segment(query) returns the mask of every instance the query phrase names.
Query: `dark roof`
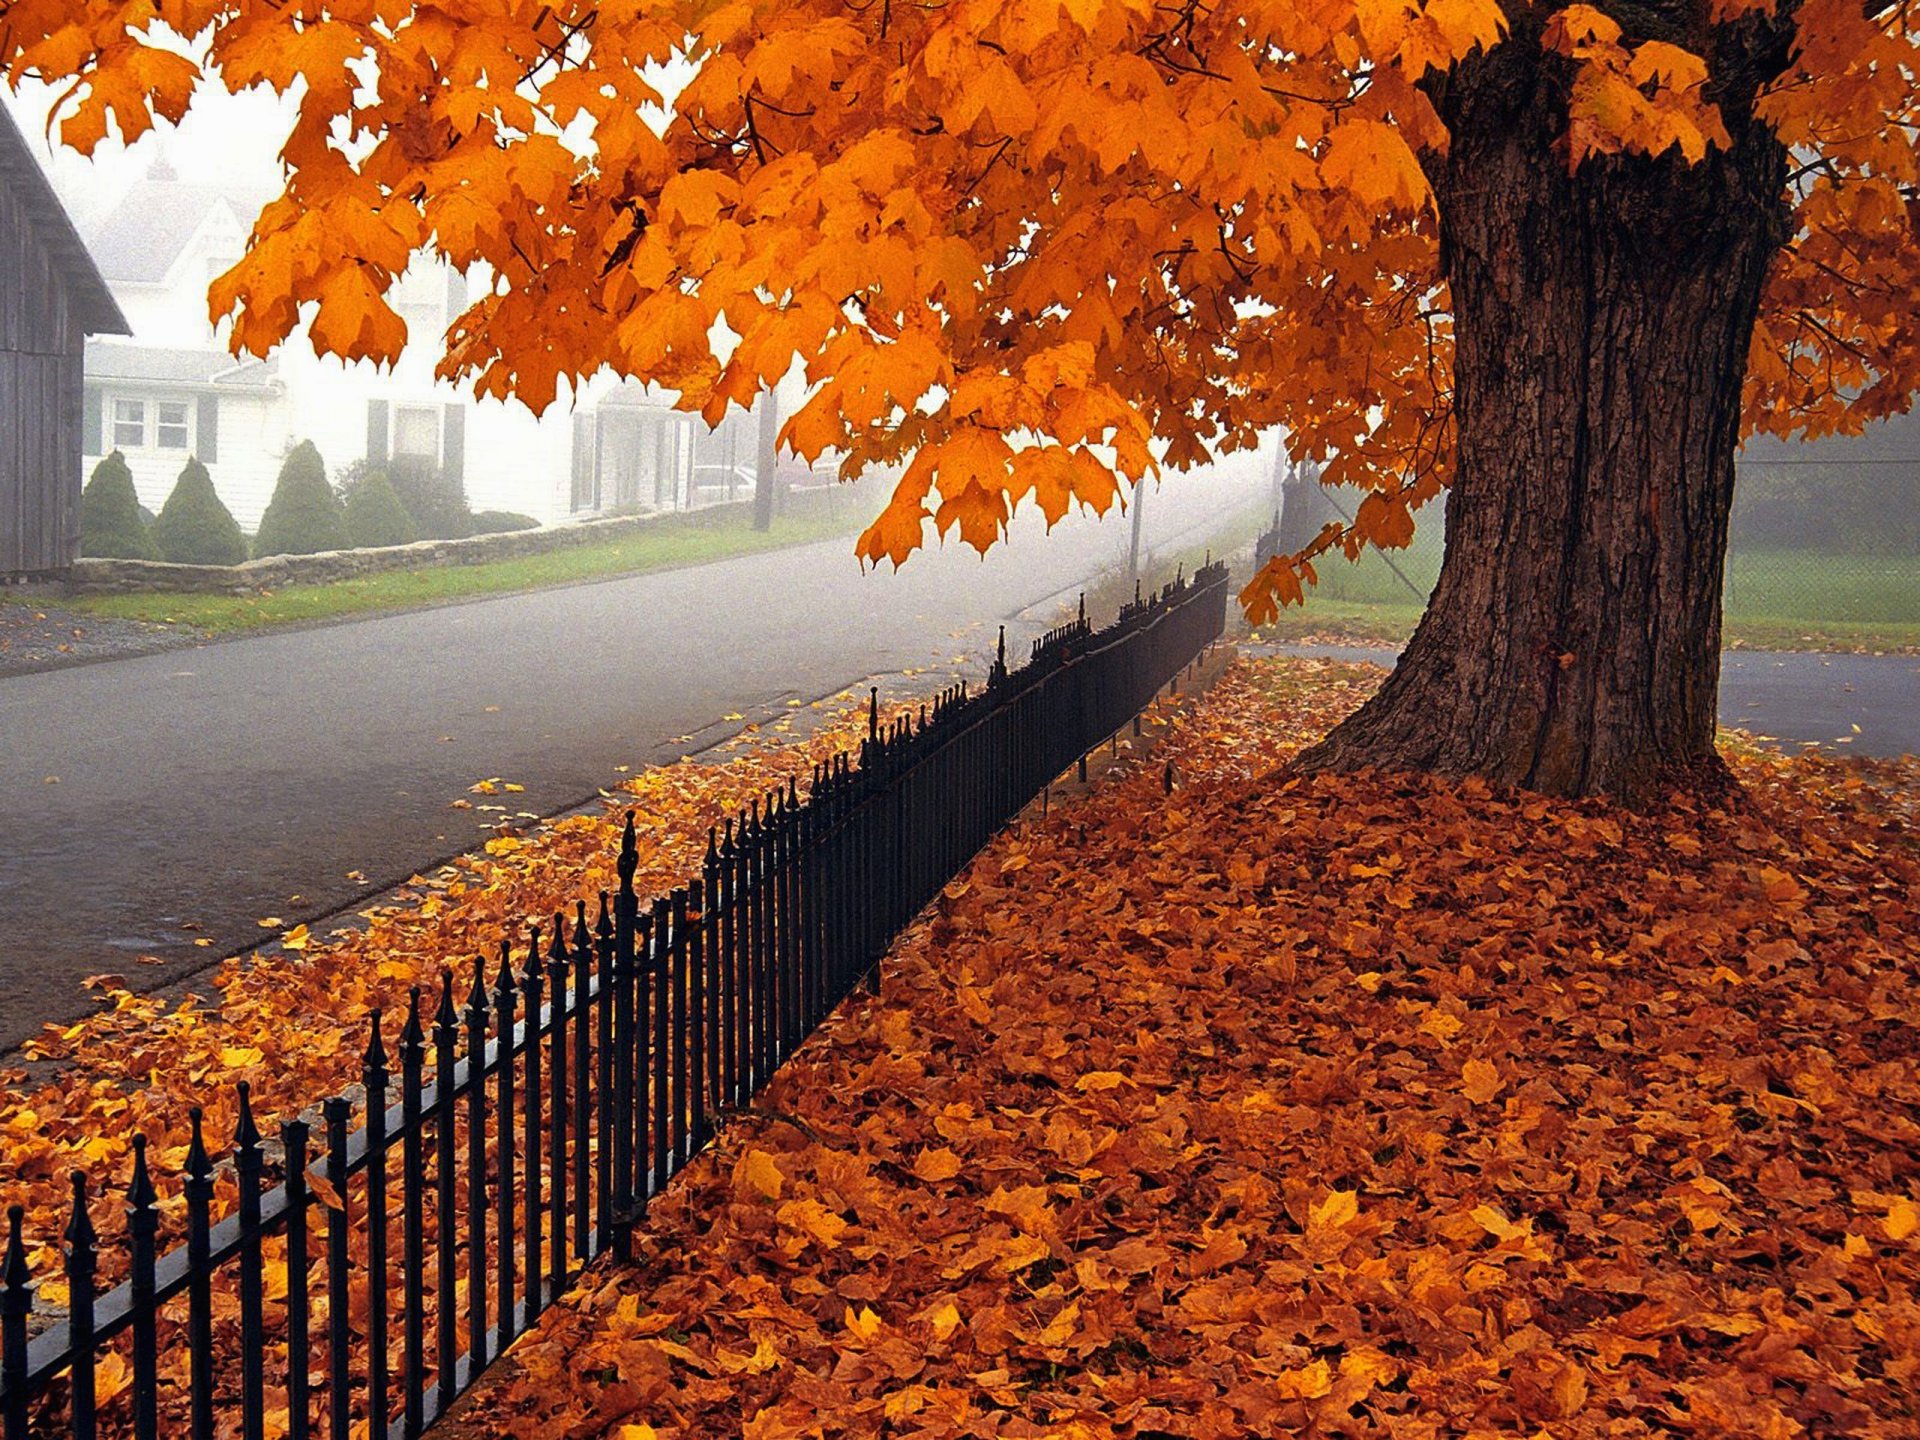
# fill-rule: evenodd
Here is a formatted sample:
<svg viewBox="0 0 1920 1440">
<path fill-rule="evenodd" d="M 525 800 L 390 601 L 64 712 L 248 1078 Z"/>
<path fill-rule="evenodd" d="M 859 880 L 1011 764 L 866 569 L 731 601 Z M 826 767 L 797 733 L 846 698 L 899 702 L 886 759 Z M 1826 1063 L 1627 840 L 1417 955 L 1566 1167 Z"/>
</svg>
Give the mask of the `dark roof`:
<svg viewBox="0 0 1920 1440">
<path fill-rule="evenodd" d="M 103 274 L 117 282 L 156 284 L 164 280 L 210 212 L 222 205 L 230 208 L 245 234 L 271 195 L 263 191 L 183 183 L 164 170 L 133 185 L 112 210 L 90 227 L 89 238 Z"/>
<path fill-rule="evenodd" d="M 66 282 L 75 317 L 87 334 L 131 334 L 131 329 L 106 284 L 101 273 L 5 105 L 0 105 L 0 184 L 19 197 L 32 229 Z"/>
<path fill-rule="evenodd" d="M 161 348 L 113 342 L 90 342 L 86 347 L 84 372 L 87 380 L 125 380 L 157 385 L 214 386 L 242 389 L 267 389 L 278 380 L 277 361 L 237 357 L 221 350 Z"/>
</svg>

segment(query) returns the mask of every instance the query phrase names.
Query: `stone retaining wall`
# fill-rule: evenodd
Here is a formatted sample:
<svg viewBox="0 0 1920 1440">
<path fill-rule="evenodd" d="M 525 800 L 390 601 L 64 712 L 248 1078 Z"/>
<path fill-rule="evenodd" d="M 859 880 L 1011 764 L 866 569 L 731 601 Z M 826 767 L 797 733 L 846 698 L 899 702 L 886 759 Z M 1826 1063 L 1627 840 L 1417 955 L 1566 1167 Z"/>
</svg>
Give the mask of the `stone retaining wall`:
<svg viewBox="0 0 1920 1440">
<path fill-rule="evenodd" d="M 698 511 L 588 520 L 549 527 L 453 540 L 429 540 L 398 546 L 264 558 L 229 567 L 82 557 L 65 575 L 65 592 L 70 595 L 147 592 L 248 594 L 302 584 L 325 584 L 384 572 L 487 563 L 620 539 L 666 523 L 723 524 L 750 516 L 751 500 L 709 506 Z"/>
</svg>

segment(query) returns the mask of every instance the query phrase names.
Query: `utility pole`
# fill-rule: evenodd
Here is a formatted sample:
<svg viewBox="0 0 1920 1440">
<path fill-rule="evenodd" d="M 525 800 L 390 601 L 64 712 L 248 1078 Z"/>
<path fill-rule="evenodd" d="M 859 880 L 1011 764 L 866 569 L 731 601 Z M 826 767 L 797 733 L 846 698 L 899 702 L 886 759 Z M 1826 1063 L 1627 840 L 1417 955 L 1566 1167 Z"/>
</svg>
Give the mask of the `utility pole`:
<svg viewBox="0 0 1920 1440">
<path fill-rule="evenodd" d="M 1140 567 L 1142 532 L 1142 520 L 1147 481 L 1144 475 L 1136 484 L 1131 500 L 1132 508 L 1130 542 L 1127 576 L 1128 584 L 1136 584 L 1140 578 Z"/>
<path fill-rule="evenodd" d="M 770 389 L 761 397 L 758 409 L 758 436 L 752 529 L 765 532 L 771 528 L 774 508 L 774 491 L 777 460 L 777 439 L 780 421 L 777 389 Z"/>
</svg>

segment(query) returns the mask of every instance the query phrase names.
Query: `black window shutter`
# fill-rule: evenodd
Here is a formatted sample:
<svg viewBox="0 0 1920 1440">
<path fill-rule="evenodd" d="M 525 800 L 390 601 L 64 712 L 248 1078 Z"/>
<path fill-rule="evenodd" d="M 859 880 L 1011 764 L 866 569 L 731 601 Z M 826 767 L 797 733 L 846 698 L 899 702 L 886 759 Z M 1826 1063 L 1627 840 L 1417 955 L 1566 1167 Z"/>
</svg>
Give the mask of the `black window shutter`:
<svg viewBox="0 0 1920 1440">
<path fill-rule="evenodd" d="M 449 403 L 444 408 L 442 439 L 442 470 L 448 477 L 464 480 L 464 406 L 457 403 Z"/>
<path fill-rule="evenodd" d="M 87 454 L 106 455 L 103 394 L 98 386 L 86 385 L 83 389 L 83 442 Z"/>
<path fill-rule="evenodd" d="M 218 458 L 218 409 L 219 397 L 215 395 L 200 395 L 197 400 L 196 429 L 196 456 L 204 464 L 214 464 Z"/>
<path fill-rule="evenodd" d="M 389 456 L 389 404 L 383 400 L 373 400 L 368 403 L 366 460 L 370 467 L 382 467 L 387 463 Z"/>
</svg>

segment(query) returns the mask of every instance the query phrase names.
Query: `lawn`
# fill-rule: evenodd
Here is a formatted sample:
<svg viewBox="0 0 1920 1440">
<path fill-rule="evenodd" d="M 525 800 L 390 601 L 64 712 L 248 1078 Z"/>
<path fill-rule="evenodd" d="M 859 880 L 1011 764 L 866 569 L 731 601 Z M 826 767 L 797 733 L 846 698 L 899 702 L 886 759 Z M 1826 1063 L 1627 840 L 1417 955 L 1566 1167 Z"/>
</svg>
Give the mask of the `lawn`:
<svg viewBox="0 0 1920 1440">
<path fill-rule="evenodd" d="M 726 511 L 724 522 L 697 512 L 621 538 L 514 559 L 479 564 L 423 567 L 323 585 L 299 585 L 244 596 L 152 593 L 88 596 L 60 602 L 62 608 L 101 616 L 175 624 L 218 635 L 366 613 L 408 609 L 465 599 L 680 567 L 850 534 L 865 520 L 865 512 L 848 497 L 829 495 L 800 514 L 782 515 L 766 533 L 753 531 L 738 511 Z"/>
<path fill-rule="evenodd" d="M 1920 557 L 1882 557 L 1783 551 L 1744 551 L 1731 556 L 1725 596 L 1725 637 L 1731 648 L 1780 649 L 1887 650 L 1920 647 Z M 1317 565 L 1320 581 L 1303 607 L 1284 612 L 1278 624 L 1262 627 L 1263 638 L 1285 640 L 1325 639 L 1398 644 L 1412 633 L 1438 572 L 1443 538 L 1438 526 L 1419 530 L 1411 547 L 1390 554 L 1369 550 L 1355 563 L 1335 555 Z"/>
</svg>

